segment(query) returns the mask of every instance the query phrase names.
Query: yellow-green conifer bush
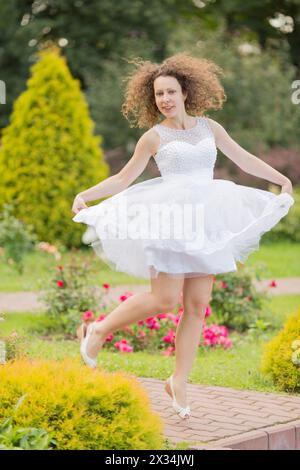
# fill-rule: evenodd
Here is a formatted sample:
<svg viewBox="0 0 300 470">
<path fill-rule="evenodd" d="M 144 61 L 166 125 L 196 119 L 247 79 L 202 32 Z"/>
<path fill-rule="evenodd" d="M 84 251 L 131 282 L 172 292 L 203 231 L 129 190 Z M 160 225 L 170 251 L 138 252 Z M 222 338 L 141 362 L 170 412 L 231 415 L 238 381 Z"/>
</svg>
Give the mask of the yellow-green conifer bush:
<svg viewBox="0 0 300 470">
<path fill-rule="evenodd" d="M 8 416 L 12 408 L 20 397 L 26 394 L 26 398 L 14 416 L 16 427 L 37 427 L 53 433 L 53 437 L 57 442 L 57 449 L 86 450 L 108 449 L 117 450 L 162 449 L 164 444 L 163 431 L 163 423 L 159 415 L 152 411 L 147 393 L 135 377 L 129 374 L 120 372 L 111 373 L 105 372 L 100 369 L 92 370 L 72 360 L 56 361 L 30 360 L 22 359 L 0 366 L 0 421 Z"/>
<path fill-rule="evenodd" d="M 300 392 L 300 316 L 300 306 L 297 312 L 289 317 L 282 331 L 269 342 L 265 345 L 261 363 L 261 371 L 266 374 L 270 375 L 274 383 L 282 390 L 289 392 Z"/>
<path fill-rule="evenodd" d="M 9 125 L 4 129 L 0 150 L 0 172 L 1 176 L 0 195 L 0 211 L 6 201 L 15 205 L 14 215 L 25 223 L 32 224 L 40 240 L 55 244 L 58 240 L 67 246 L 79 246 L 83 227 L 71 221 L 74 214 L 71 210 L 73 200 L 77 193 L 98 183 L 109 175 L 109 167 L 104 160 L 100 145 L 102 140 L 101 136 L 94 135 L 94 124 L 89 115 L 88 105 L 80 88 L 79 81 L 72 77 L 64 58 L 57 48 L 40 52 L 39 60 L 31 67 L 31 75 L 27 83 L 27 88 L 15 102 Z"/>
</svg>

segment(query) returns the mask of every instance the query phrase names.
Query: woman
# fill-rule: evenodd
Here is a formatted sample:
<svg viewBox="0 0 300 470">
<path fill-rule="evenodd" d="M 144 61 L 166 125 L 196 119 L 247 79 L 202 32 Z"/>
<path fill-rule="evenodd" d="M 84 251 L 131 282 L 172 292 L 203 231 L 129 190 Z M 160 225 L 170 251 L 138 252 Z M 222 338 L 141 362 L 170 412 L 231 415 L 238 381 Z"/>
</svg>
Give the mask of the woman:
<svg viewBox="0 0 300 470">
<path fill-rule="evenodd" d="M 182 52 L 169 58 L 160 65 L 145 61 L 136 61 L 137 68 L 128 80 L 125 101 L 121 110 L 126 118 L 133 114 L 137 126 L 150 128 L 138 140 L 133 156 L 120 172 L 97 185 L 78 194 L 73 203 L 74 221 L 85 223 L 94 230 L 95 238 L 91 245 L 97 254 L 115 269 L 151 280 L 151 290 L 130 297 L 110 313 L 103 321 L 90 325 L 81 344 L 81 355 L 87 366 L 96 367 L 96 357 L 108 334 L 134 322 L 162 312 L 168 312 L 176 306 L 181 292 L 184 312 L 177 327 L 175 343 L 177 368 L 164 387 L 173 399 L 173 407 L 182 419 L 190 417 L 190 409 L 186 401 L 186 385 L 199 342 L 206 307 L 210 303 L 214 274 L 237 270 L 236 261 L 243 262 L 253 250 L 258 249 L 260 237 L 286 215 L 293 202 L 291 181 L 286 177 L 238 145 L 218 122 L 203 115 L 209 109 L 220 109 L 226 97 L 217 75 L 222 71 L 211 61 L 196 58 Z M 246 172 L 281 186 L 281 192 L 278 196 L 270 192 L 236 184 L 232 182 L 213 178 L 213 170 L 218 148 Z M 151 156 L 155 159 L 161 176 L 128 187 L 144 170 Z M 87 208 L 86 202 L 108 196 L 113 196 L 98 204 Z M 196 229 L 192 230 L 192 224 L 189 209 L 196 210 Z M 171 226 L 179 235 L 172 237 L 169 230 Z M 174 209 L 171 214 L 166 212 L 166 207 Z M 171 215 L 176 218 L 176 223 L 171 223 Z M 164 236 L 156 232 L 163 228 Z M 141 210 L 136 217 L 136 209 Z M 162 114 L 163 121 L 158 123 Z"/>
</svg>

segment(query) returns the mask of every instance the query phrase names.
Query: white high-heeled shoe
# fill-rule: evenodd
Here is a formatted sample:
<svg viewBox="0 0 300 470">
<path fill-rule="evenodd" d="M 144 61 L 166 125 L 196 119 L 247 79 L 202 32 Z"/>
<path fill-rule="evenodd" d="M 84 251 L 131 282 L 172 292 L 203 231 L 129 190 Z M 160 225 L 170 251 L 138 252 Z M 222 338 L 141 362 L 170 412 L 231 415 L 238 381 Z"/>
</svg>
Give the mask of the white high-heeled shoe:
<svg viewBox="0 0 300 470">
<path fill-rule="evenodd" d="M 95 322 L 94 322 L 87 326 L 86 333 L 81 342 L 80 349 L 81 356 L 86 365 L 87 365 L 92 368 L 96 368 L 97 366 L 97 362 L 96 358 L 94 359 L 88 356 L 87 351 L 87 345 L 90 337 L 93 331 L 95 326 Z M 83 331 L 84 333 L 84 328 Z"/>
<path fill-rule="evenodd" d="M 173 400 L 172 405 L 175 410 L 182 419 L 186 419 L 190 418 L 191 411 L 189 406 L 185 407 L 180 406 L 177 402 L 175 396 L 174 388 L 173 383 L 173 376 L 171 375 L 167 380 L 166 384 L 165 385 L 165 389 L 170 396 L 171 394 L 171 396 Z"/>
</svg>

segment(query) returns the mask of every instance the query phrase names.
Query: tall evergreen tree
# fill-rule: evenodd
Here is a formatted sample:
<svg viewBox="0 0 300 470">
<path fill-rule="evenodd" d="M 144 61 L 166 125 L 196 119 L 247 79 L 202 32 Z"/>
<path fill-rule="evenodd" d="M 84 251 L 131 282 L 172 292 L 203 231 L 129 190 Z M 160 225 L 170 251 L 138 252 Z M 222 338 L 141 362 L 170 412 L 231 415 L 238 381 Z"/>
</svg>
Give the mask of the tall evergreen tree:
<svg viewBox="0 0 300 470">
<path fill-rule="evenodd" d="M 27 83 L 28 87 L 15 102 L 9 126 L 3 131 L 2 145 L 0 149 L 0 173 L 2 177 L 0 192 L 0 209 L 6 201 L 14 204 L 14 215 L 26 223 L 31 223 L 40 239 L 51 243 L 62 242 L 67 246 L 79 245 L 82 228 L 73 223 L 71 207 L 74 196 L 80 191 L 97 183 L 109 175 L 109 167 L 104 160 L 100 145 L 102 138 L 94 135 L 94 124 L 89 115 L 88 105 L 80 89 L 79 81 L 72 77 L 65 60 L 57 48 L 40 52 L 40 59 L 31 67 L 31 76 Z"/>
</svg>

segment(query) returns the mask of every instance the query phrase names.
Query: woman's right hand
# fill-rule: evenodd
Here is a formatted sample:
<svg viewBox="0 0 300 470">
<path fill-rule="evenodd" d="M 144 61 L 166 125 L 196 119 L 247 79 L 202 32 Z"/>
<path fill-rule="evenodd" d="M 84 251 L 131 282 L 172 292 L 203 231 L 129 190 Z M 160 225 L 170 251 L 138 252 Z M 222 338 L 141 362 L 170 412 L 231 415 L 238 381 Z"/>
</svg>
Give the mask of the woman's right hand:
<svg viewBox="0 0 300 470">
<path fill-rule="evenodd" d="M 87 208 L 89 208 L 88 207 L 85 202 L 83 198 L 79 195 L 77 195 L 74 200 L 72 208 L 72 211 L 76 214 L 81 210 Z"/>
</svg>

